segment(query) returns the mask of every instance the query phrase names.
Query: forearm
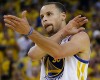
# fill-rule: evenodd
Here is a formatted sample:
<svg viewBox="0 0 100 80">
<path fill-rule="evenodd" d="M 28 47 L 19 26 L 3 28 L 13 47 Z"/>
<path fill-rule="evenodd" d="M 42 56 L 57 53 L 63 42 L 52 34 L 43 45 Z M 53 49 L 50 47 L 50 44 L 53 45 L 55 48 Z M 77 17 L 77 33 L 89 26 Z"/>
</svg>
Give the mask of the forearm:
<svg viewBox="0 0 100 80">
<path fill-rule="evenodd" d="M 33 52 L 32 56 L 33 55 L 34 57 L 34 54 L 36 58 L 37 57 L 41 55 L 42 58 L 45 54 L 46 56 L 46 52 L 47 53 L 52 56 L 53 56 L 57 55 L 54 53 L 58 53 L 59 48 L 59 44 L 57 43 L 61 42 L 61 41 L 63 37 L 62 35 L 64 35 L 64 33 L 61 29 L 59 32 L 52 36 L 48 38 L 49 37 L 45 37 L 40 34 L 36 31 L 34 31 L 32 35 L 28 37 L 32 40 L 34 41 L 32 42 L 34 42 L 38 45 L 34 48 L 37 48 L 33 50 L 31 48 L 31 54 Z M 34 50 L 37 51 L 35 55 L 34 53 Z M 29 51 L 29 53 L 30 53 L 30 52 Z"/>
<path fill-rule="evenodd" d="M 36 45 L 31 48 L 30 49 L 28 53 L 28 56 L 34 61 L 35 60 L 39 60 L 43 57 L 45 56 L 45 52 L 39 47 Z"/>
<path fill-rule="evenodd" d="M 32 60 L 38 60 L 45 56 L 45 55 L 48 53 L 39 47 L 41 46 L 37 46 L 37 45 L 33 47 L 29 50 L 28 55 Z M 63 39 L 65 35 L 64 36 L 64 32 L 65 31 L 61 30 L 59 32 L 50 37 L 47 38 L 51 40 L 52 40 L 57 43 L 60 43 L 62 39 Z M 31 39 L 31 36 L 30 37 Z M 44 45 L 44 44 L 43 43 L 43 45 Z M 46 46 L 47 46 L 47 45 L 46 44 Z"/>
</svg>

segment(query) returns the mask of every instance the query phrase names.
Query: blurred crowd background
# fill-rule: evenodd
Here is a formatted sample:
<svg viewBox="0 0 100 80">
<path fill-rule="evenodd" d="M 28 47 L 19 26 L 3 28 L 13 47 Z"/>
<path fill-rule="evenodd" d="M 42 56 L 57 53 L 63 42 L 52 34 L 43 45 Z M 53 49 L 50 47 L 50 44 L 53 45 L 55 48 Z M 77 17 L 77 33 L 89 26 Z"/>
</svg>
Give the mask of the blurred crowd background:
<svg viewBox="0 0 100 80">
<path fill-rule="evenodd" d="M 89 20 L 89 22 L 88 23 L 84 25 L 89 36 L 91 41 L 91 48 L 92 52 L 90 61 L 89 65 L 88 74 L 88 80 L 100 80 L 100 0 L 0 0 L 0 80 L 39 80 L 40 74 L 40 68 L 41 62 L 39 61 L 32 61 L 27 55 L 28 50 L 33 46 L 34 46 L 34 43 L 26 37 L 23 36 L 15 32 L 8 28 L 4 25 L 3 16 L 9 14 L 15 15 L 16 16 L 21 17 L 21 13 L 23 10 L 27 10 L 28 14 L 27 13 L 27 18 L 31 26 L 35 28 L 35 30 L 36 30 L 42 34 L 47 36 L 41 26 L 41 20 L 39 16 L 39 11 L 44 2 L 53 1 L 61 2 L 61 3 L 65 5 L 67 11 L 66 16 L 67 14 L 67 18 L 66 20 L 67 22 L 73 18 L 74 17 L 80 14 L 83 16 L 86 16 Z M 67 72 L 66 73 L 67 75 Z"/>
</svg>

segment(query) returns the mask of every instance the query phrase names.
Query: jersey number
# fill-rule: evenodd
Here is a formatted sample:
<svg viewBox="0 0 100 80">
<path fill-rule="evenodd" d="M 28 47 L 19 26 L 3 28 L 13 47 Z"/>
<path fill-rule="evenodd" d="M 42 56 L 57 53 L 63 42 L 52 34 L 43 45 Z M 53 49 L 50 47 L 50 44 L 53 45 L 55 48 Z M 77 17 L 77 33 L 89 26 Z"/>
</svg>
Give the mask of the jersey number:
<svg viewBox="0 0 100 80">
<path fill-rule="evenodd" d="M 52 60 L 53 63 L 60 62 L 60 59 L 58 59 L 54 60 L 56 59 Z"/>
</svg>

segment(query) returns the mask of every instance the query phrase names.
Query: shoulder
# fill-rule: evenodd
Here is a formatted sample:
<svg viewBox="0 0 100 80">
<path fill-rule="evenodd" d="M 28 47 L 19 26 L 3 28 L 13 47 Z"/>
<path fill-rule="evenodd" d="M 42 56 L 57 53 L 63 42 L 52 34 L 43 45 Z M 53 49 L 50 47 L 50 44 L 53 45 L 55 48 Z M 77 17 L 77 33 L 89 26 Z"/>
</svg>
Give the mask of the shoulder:
<svg viewBox="0 0 100 80">
<path fill-rule="evenodd" d="M 83 31 L 80 32 L 75 34 L 72 36 L 78 37 L 76 36 L 81 37 L 87 37 L 88 38 L 89 37 L 87 33 Z"/>
<path fill-rule="evenodd" d="M 80 32 L 76 34 L 74 34 L 71 38 L 71 40 L 77 41 L 90 42 L 90 40 L 88 34 L 86 32 L 82 31 L 83 32 Z"/>
<path fill-rule="evenodd" d="M 90 41 L 89 37 L 87 33 L 82 31 L 83 32 L 80 32 L 72 36 L 70 41 L 73 43 L 75 44 L 73 45 L 77 45 L 82 51 L 86 51 L 90 49 Z"/>
<path fill-rule="evenodd" d="M 81 58 L 85 60 L 89 60 L 91 51 L 90 46 L 90 41 L 89 37 L 87 33 L 82 31 L 83 32 L 76 33 L 78 34 L 73 35 L 72 40 L 72 41 L 76 41 L 76 45 L 77 43 L 79 45 L 81 49 L 80 53 L 77 53 L 77 55 Z"/>
</svg>

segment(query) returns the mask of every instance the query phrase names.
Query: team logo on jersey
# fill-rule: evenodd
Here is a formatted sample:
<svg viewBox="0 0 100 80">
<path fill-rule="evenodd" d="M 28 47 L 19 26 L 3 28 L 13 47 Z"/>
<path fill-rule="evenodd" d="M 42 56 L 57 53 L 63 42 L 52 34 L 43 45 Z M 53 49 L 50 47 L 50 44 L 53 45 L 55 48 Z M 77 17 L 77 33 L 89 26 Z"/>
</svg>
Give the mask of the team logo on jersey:
<svg viewBox="0 0 100 80">
<path fill-rule="evenodd" d="M 64 63 L 65 59 L 58 59 L 56 60 L 52 57 L 48 55 L 47 55 L 44 60 L 45 67 L 46 71 L 46 77 L 51 78 L 49 79 L 57 77 L 60 78 L 62 76 L 64 68 Z"/>
</svg>

